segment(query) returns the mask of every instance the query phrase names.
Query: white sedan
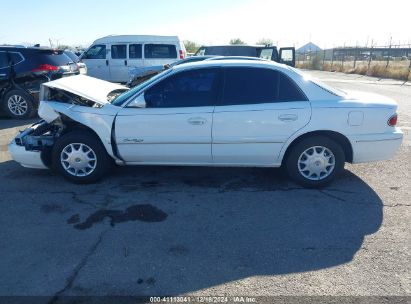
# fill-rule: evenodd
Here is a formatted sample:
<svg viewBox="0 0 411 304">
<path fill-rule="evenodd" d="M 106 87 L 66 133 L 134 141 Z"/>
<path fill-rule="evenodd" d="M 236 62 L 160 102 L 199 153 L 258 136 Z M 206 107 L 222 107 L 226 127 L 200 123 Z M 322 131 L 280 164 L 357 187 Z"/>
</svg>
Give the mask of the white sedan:
<svg viewBox="0 0 411 304">
<path fill-rule="evenodd" d="M 335 178 L 343 169 L 345 162 L 358 163 L 391 159 L 401 145 L 403 134 L 397 127 L 397 103 L 391 99 L 373 94 L 357 92 L 343 92 L 306 77 L 297 70 L 284 65 L 266 61 L 234 60 L 220 60 L 180 65 L 164 72 L 130 90 L 122 86 L 82 75 L 61 79 L 43 84 L 41 89 L 39 115 L 43 120 L 22 132 L 10 143 L 9 150 L 14 160 L 29 168 L 53 168 L 70 180 L 79 183 L 93 182 L 101 178 L 113 163 L 120 165 L 161 165 L 285 167 L 290 177 L 297 182 L 307 187 L 323 186 Z"/>
</svg>

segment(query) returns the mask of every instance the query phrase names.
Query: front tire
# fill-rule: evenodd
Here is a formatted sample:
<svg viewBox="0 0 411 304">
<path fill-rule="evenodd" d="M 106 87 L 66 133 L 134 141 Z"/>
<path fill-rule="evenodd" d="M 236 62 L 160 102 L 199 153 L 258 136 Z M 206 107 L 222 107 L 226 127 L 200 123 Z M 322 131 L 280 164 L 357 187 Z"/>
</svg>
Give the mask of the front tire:
<svg viewBox="0 0 411 304">
<path fill-rule="evenodd" d="M 17 119 L 24 119 L 32 117 L 36 114 L 36 110 L 33 97 L 25 91 L 18 89 L 9 91 L 4 97 L 3 102 L 3 108 L 7 115 L 12 118 Z"/>
<path fill-rule="evenodd" d="M 53 169 L 74 183 L 85 184 L 95 182 L 102 178 L 111 166 L 110 158 L 100 140 L 95 135 L 85 131 L 81 131 L 73 131 L 62 136 L 54 145 L 52 153 L 52 161 Z"/>
<path fill-rule="evenodd" d="M 292 147 L 290 152 L 287 157 L 286 162 L 286 170 L 291 179 L 303 186 L 309 188 L 315 188 L 322 187 L 330 183 L 343 170 L 345 162 L 345 156 L 342 147 L 336 142 L 328 137 L 320 136 L 314 136 L 302 140 Z"/>
</svg>

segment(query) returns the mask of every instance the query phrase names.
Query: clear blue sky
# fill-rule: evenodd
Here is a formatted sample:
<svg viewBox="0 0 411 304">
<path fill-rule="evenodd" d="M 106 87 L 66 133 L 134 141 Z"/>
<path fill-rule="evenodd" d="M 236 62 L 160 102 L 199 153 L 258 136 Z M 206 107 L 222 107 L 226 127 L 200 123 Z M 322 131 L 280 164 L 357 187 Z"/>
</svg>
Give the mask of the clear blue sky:
<svg viewBox="0 0 411 304">
<path fill-rule="evenodd" d="M 161 34 L 162 27 L 166 33 L 169 25 L 176 23 L 187 23 L 201 15 L 208 15 L 220 10 L 226 10 L 231 7 L 241 6 L 247 0 L 207 0 L 185 1 L 147 0 L 143 1 L 123 0 L 118 1 L 78 0 L 61 1 L 55 0 L 18 0 L 16 1 L 2 1 L 1 5 L 0 34 L 0 43 L 42 42 L 46 44 L 49 38 L 61 39 L 60 43 L 68 44 L 79 43 L 89 43 L 99 37 L 111 34 Z"/>
<path fill-rule="evenodd" d="M 40 43 L 47 46 L 49 38 L 61 44 L 76 45 L 88 45 L 96 39 L 111 34 L 143 34 L 176 35 L 183 39 L 193 40 L 199 43 L 227 43 L 232 38 L 240 38 L 248 43 L 254 43 L 262 38 L 268 38 L 280 45 L 302 45 L 310 40 L 322 47 L 329 47 L 341 45 L 370 44 L 371 40 L 380 45 L 387 44 L 392 36 L 394 43 L 411 43 L 411 32 L 409 28 L 411 0 L 390 0 L 389 5 L 382 5 L 372 0 L 346 0 L 342 1 L 316 0 L 311 1 L 301 0 L 285 1 L 263 0 L 181 0 L 174 1 L 158 0 L 111 0 L 71 0 L 67 1 L 51 0 L 1 0 L 0 37 L 0 44 Z"/>
</svg>

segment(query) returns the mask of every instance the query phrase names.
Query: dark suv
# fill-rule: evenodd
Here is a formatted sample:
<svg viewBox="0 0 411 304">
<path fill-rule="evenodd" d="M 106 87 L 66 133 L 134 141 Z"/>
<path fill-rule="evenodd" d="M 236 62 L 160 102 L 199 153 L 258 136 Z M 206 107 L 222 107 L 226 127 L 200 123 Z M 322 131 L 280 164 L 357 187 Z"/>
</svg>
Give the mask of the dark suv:
<svg viewBox="0 0 411 304">
<path fill-rule="evenodd" d="M 35 115 L 38 105 L 38 99 L 40 84 L 66 76 L 79 74 L 78 66 L 67 56 L 62 51 L 36 47 L 27 48 L 23 47 L 0 46 L 0 103 L 2 108 L 8 116 L 15 118 L 27 118 Z"/>
</svg>

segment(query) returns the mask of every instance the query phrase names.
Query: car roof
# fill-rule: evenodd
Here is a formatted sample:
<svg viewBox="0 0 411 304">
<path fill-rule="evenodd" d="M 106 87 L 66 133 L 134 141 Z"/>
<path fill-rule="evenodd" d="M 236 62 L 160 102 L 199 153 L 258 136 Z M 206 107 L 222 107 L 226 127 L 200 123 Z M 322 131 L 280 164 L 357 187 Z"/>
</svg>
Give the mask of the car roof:
<svg viewBox="0 0 411 304">
<path fill-rule="evenodd" d="M 202 48 L 221 47 L 238 48 L 243 47 L 258 48 L 262 48 L 271 47 L 276 48 L 276 46 L 270 45 L 271 46 L 263 45 L 254 45 L 242 44 L 238 44 L 236 45 L 204 45 L 199 48 Z"/>
<path fill-rule="evenodd" d="M 250 60 L 254 61 L 258 60 L 267 61 L 267 59 L 262 58 L 258 57 L 240 56 L 223 56 L 213 55 L 209 55 L 207 55 L 212 57 L 205 60 Z"/>
<path fill-rule="evenodd" d="M 62 50 L 54 49 L 47 47 L 33 47 L 15 46 L 0 46 L 1 51 L 2 50 L 13 51 L 20 51 L 24 52 L 29 51 L 54 51 L 63 52 Z"/>
<path fill-rule="evenodd" d="M 233 66 L 261 67 L 274 68 L 284 70 L 289 70 L 286 65 L 271 61 L 265 60 L 260 60 L 238 59 L 222 59 L 220 60 L 206 60 L 194 62 L 190 62 L 173 67 L 174 70 L 181 70 L 193 68 L 210 67 Z"/>
<path fill-rule="evenodd" d="M 136 42 L 159 42 L 157 41 L 166 42 L 176 42 L 180 41 L 178 36 L 168 36 L 146 35 L 110 35 L 95 40 L 92 44 L 105 43 L 109 43 L 114 42 L 118 43 L 123 42 L 121 43 Z"/>
</svg>

